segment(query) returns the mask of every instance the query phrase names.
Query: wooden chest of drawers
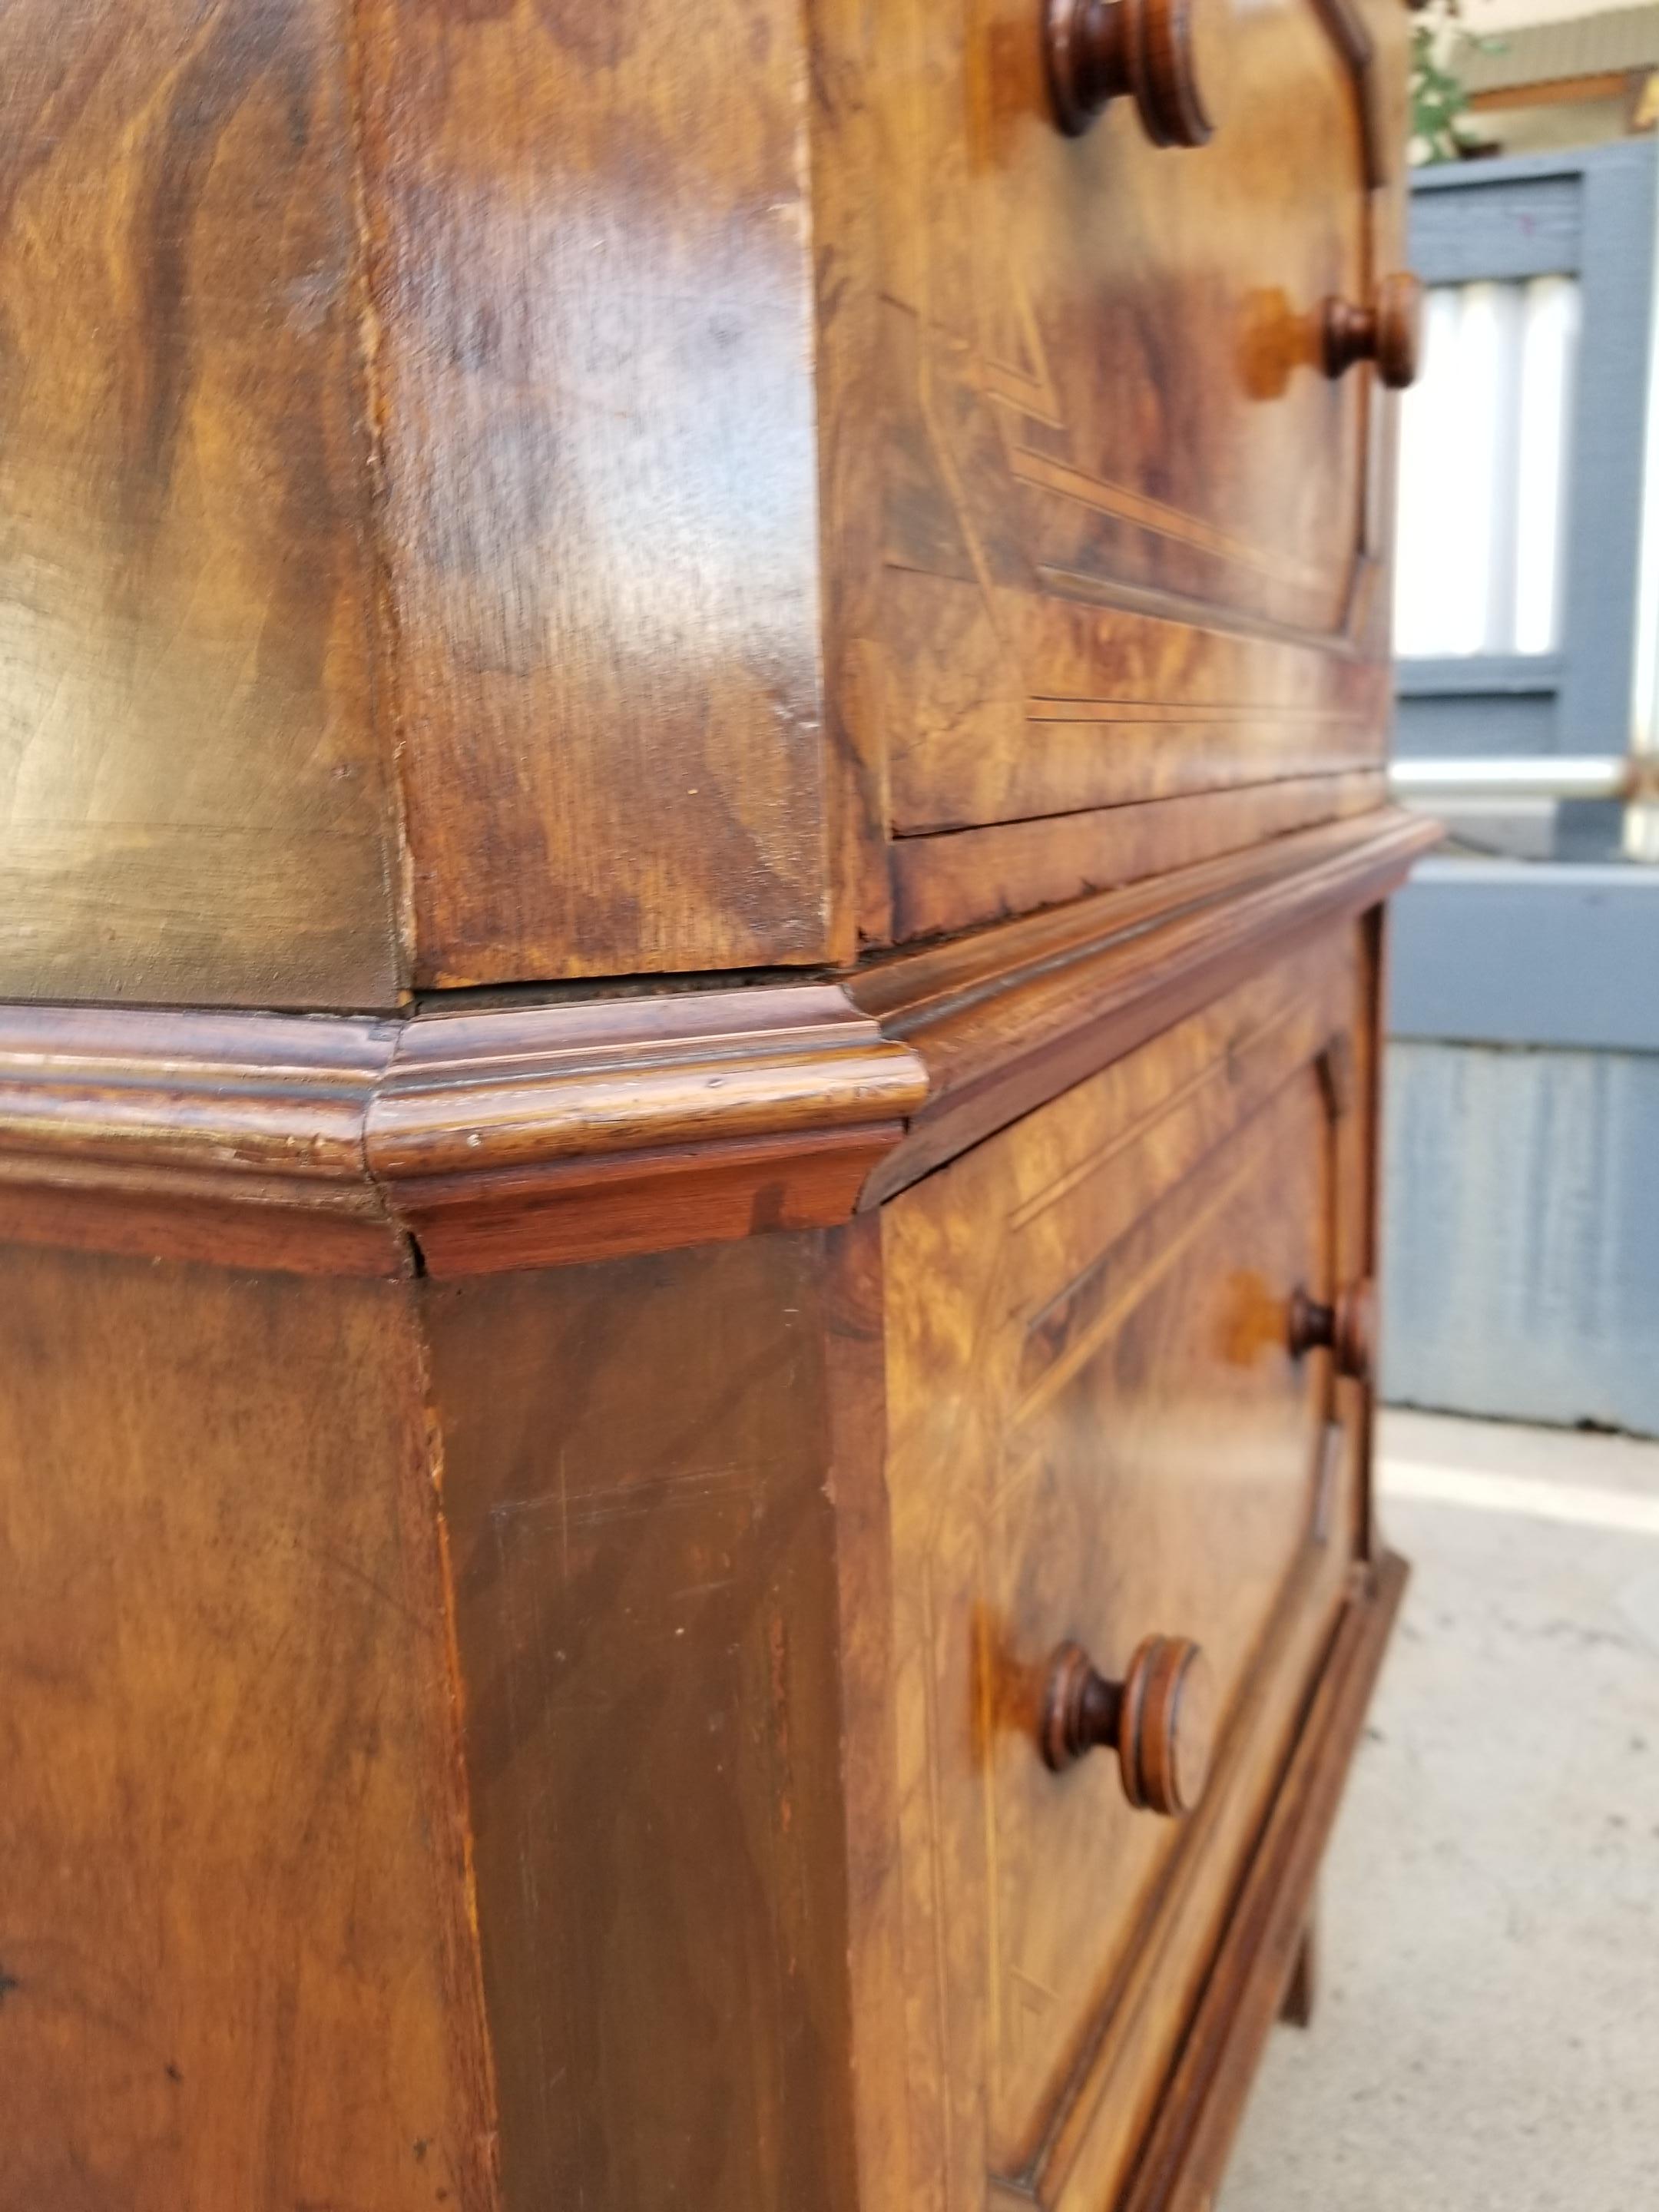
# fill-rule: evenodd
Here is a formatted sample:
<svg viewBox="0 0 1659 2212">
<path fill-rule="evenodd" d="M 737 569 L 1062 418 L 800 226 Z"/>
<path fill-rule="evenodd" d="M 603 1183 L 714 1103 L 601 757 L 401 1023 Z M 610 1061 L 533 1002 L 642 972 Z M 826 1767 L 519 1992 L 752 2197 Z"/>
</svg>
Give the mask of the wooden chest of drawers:
<svg viewBox="0 0 1659 2212">
<path fill-rule="evenodd" d="M 16 0 L 0 17 L 0 652 L 7 735 L 0 791 L 0 2212 L 1154 2212 L 1210 2204 L 1251 2068 L 1304 1950 L 1316 1867 L 1405 1573 L 1373 1526 L 1369 1473 L 1382 903 L 1426 837 L 1384 804 L 1390 408 L 1413 367 L 1413 297 L 1397 270 L 1404 25 L 1394 0 L 714 0 L 690 15 L 660 0 Z"/>
</svg>

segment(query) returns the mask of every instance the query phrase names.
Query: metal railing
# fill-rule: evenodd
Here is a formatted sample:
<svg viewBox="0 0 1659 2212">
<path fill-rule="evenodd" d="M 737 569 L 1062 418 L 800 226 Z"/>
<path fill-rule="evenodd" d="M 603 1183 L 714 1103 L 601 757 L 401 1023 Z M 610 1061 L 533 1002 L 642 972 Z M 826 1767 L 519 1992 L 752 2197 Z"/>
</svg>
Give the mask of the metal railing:
<svg viewBox="0 0 1659 2212">
<path fill-rule="evenodd" d="M 1577 756 L 1403 759 L 1391 762 L 1389 773 L 1391 795 L 1407 803 L 1441 809 L 1463 801 L 1477 806 L 1483 801 L 1613 801 L 1625 806 L 1623 850 L 1626 860 L 1659 865 L 1659 753 L 1638 750 L 1626 756 Z"/>
<path fill-rule="evenodd" d="M 1635 756 L 1557 757 L 1398 759 L 1390 763 L 1389 779 L 1392 793 L 1403 799 L 1443 802 L 1452 798 L 1614 800 L 1627 803 L 1659 799 L 1659 761 Z"/>
</svg>

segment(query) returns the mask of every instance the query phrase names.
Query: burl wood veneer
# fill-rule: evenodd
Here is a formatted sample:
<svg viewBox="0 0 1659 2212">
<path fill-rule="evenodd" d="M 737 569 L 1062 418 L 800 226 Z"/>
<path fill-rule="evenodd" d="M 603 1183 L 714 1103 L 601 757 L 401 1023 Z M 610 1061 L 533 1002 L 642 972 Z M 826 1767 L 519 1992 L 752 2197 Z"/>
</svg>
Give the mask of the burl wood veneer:
<svg viewBox="0 0 1659 2212">
<path fill-rule="evenodd" d="M 1206 2212 L 1265 2035 L 1309 2008 L 1316 1869 L 1406 1574 L 1376 1529 L 1369 1479 L 1382 906 L 1429 833 L 1383 803 L 1391 409 L 1414 363 L 1416 294 L 1398 264 L 1404 22 L 1393 0 L 14 0 L 0 15 L 0 2212 Z"/>
<path fill-rule="evenodd" d="M 823 962 L 1133 880 L 1379 804 L 1386 701 L 1386 435 L 1364 334 L 1399 258 L 1403 16 L 1393 0 L 1279 0 L 1231 18 L 1211 0 L 1193 58 L 1220 120 L 1201 148 L 1158 145 L 1127 95 L 1070 136 L 1054 112 L 1041 0 L 919 0 L 915 5 L 669 0 L 12 0 L 0 20 L 0 269 L 8 370 L 0 387 L 0 657 L 8 672 L 0 797 L 0 991 L 15 997 L 390 1010 L 420 988 Z"/>
</svg>

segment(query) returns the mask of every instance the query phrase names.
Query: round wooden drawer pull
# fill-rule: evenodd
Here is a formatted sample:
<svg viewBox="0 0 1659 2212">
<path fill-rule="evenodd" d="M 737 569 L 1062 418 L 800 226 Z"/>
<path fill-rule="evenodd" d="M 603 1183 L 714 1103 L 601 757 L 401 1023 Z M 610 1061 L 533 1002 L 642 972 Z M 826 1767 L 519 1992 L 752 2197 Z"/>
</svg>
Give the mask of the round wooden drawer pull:
<svg viewBox="0 0 1659 2212">
<path fill-rule="evenodd" d="M 1322 313 L 1322 357 L 1326 374 L 1337 379 L 1356 362 L 1374 360 L 1382 382 L 1391 388 L 1402 389 L 1415 382 L 1421 356 L 1422 291 L 1419 279 L 1407 272 L 1384 277 L 1370 306 L 1360 306 L 1338 298 L 1327 301 Z"/>
<path fill-rule="evenodd" d="M 1316 1301 L 1302 1287 L 1291 1295 L 1287 1328 L 1287 1345 L 1293 1358 L 1300 1358 L 1314 1349 L 1329 1349 L 1333 1353 L 1338 1372 L 1369 1385 L 1374 1375 L 1376 1331 L 1375 1290 L 1369 1279 L 1358 1282 L 1340 1293 L 1334 1305 Z"/>
<path fill-rule="evenodd" d="M 1125 1792 L 1133 1805 L 1170 1816 L 1183 1815 L 1199 1802 L 1207 1778 L 1212 1748 L 1213 1702 L 1209 1668 L 1198 1645 L 1186 1639 L 1153 1635 L 1140 1643 L 1122 1682 L 1109 1681 L 1097 1671 L 1080 1646 L 1067 1643 L 1056 1652 L 1050 1667 L 1042 1723 L 1042 1754 L 1050 1768 L 1060 1771 L 1093 1748 L 1115 1748 Z"/>
<path fill-rule="evenodd" d="M 1049 88 L 1057 119 L 1067 135 L 1081 135 L 1112 99 L 1132 95 L 1146 132 L 1158 146 L 1199 147 L 1212 137 L 1214 125 L 1201 88 L 1197 15 L 1212 0 L 1044 0 L 1044 33 Z"/>
</svg>

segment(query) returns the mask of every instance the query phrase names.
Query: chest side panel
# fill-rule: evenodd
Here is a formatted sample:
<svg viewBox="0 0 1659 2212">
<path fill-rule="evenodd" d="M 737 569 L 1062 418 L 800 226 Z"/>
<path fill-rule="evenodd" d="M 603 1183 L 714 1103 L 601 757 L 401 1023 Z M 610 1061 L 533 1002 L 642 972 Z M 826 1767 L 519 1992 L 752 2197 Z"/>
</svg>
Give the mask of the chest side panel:
<svg viewBox="0 0 1659 2212">
<path fill-rule="evenodd" d="M 6 1897 L 0 1940 L 0 2110 L 10 2203 L 76 2211 L 349 2204 L 420 2212 L 444 2189 L 455 2212 L 495 2212 L 493 2098 L 470 1903 L 437 1512 L 411 1305 L 405 1287 L 8 1246 L 0 1316 L 0 1556 L 9 1594 L 0 1624 L 0 1736 L 9 1778 L 0 1808 Z"/>
<path fill-rule="evenodd" d="M 410 826 L 418 980 L 430 986 L 821 960 L 830 950 L 822 726 L 806 59 L 799 15 L 778 0 L 726 0 L 692 11 L 648 0 L 594 8 L 534 0 L 459 9 L 374 0 L 359 13 L 383 479 L 382 542 L 398 738 Z"/>
<path fill-rule="evenodd" d="M 361 368 L 348 64 L 337 9 L 317 0 L 94 0 L 66 10 L 52 0 L 21 0 L 0 21 L 0 255 L 5 357 L 0 401 L 0 995 L 330 1007 L 390 1004 L 399 989 L 393 807 L 372 717 L 367 410 Z"/>
</svg>

